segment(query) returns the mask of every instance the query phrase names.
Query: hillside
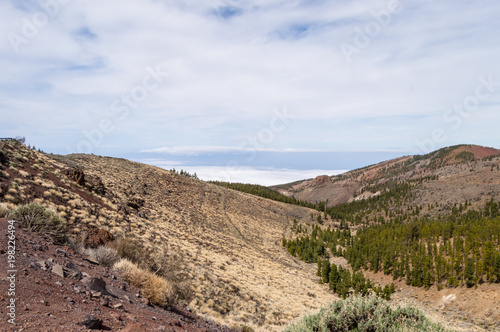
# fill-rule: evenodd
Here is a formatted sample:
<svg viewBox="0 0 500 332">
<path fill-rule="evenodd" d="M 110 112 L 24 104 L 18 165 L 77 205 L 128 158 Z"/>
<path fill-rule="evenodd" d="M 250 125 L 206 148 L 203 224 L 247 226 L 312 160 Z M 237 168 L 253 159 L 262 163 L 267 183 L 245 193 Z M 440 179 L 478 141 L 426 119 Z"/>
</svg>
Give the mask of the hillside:
<svg viewBox="0 0 500 332">
<path fill-rule="evenodd" d="M 391 188 L 394 184 L 421 181 L 413 190 L 415 194 L 410 204 L 417 205 L 426 205 L 438 201 L 448 206 L 462 203 L 467 200 L 475 205 L 484 203 L 484 201 L 500 194 L 500 150 L 491 148 L 472 145 L 460 145 L 442 149 L 425 155 L 409 156 L 403 157 L 355 170 L 336 176 L 319 176 L 314 179 L 297 182 L 289 185 L 277 186 L 273 188 L 282 194 L 313 203 L 326 202 L 328 206 L 332 206 L 374 196 Z"/>
<path fill-rule="evenodd" d="M 55 156 L 35 151 L 15 142 L 0 142 L 2 170 L 0 176 L 0 200 L 4 207 L 13 209 L 16 205 L 33 202 L 46 206 L 67 221 L 73 237 L 84 234 L 88 227 L 107 228 L 115 238 L 124 237 L 139 240 L 145 247 L 153 250 L 166 243 L 171 251 L 184 256 L 186 278 L 191 285 L 194 298 L 188 304 L 195 312 L 230 326 L 245 325 L 268 330 L 278 330 L 290 321 L 331 301 L 333 296 L 317 283 L 312 266 L 289 256 L 281 246 L 282 236 L 288 236 L 293 219 L 308 222 L 312 210 L 272 201 L 233 191 L 154 167 L 125 160 L 88 155 Z"/>
<path fill-rule="evenodd" d="M 447 311 L 451 301 L 453 310 L 446 313 L 449 317 L 457 317 L 467 323 L 492 329 L 500 330 L 500 238 L 499 181 L 500 163 L 499 150 L 474 146 L 456 146 L 437 151 L 428 155 L 404 157 L 367 167 L 334 177 L 322 176 L 290 186 L 275 188 L 283 194 L 311 202 L 324 202 L 323 215 L 316 225 L 294 224 L 295 234 L 282 240 L 291 255 L 307 262 L 318 262 L 318 274 L 330 290 L 345 298 L 350 294 L 365 294 L 369 289 L 386 298 L 391 288 L 399 289 L 401 293 L 395 294 L 396 301 L 415 300 L 432 311 Z M 373 281 L 381 285 L 385 285 L 383 289 L 373 285 Z M 334 205 L 329 197 L 335 200 Z"/>
<path fill-rule="evenodd" d="M 475 209 L 480 209 L 493 198 L 497 201 L 499 157 L 492 157 L 499 151 L 467 146 L 449 148 L 426 156 L 405 157 L 351 172 L 332 178 L 325 176 L 293 185 L 285 194 L 297 196 L 309 190 L 311 198 L 318 193 L 334 198 L 317 200 L 304 197 L 297 200 L 316 202 L 328 199 L 326 213 L 300 206 L 278 202 L 233 190 L 154 167 L 121 159 L 87 155 L 51 155 L 36 151 L 16 142 L 0 142 L 0 217 L 25 204 L 33 202 L 44 206 L 62 219 L 75 241 L 106 230 L 116 239 L 149 253 L 165 252 L 167 257 L 180 257 L 179 269 L 191 295 L 181 299 L 180 304 L 188 306 L 193 313 L 231 328 L 249 326 L 258 331 L 280 331 L 292 321 L 318 309 L 339 298 L 329 288 L 331 284 L 320 284 L 322 277 L 316 275 L 316 257 L 345 268 L 344 272 L 353 270 L 354 244 L 366 245 L 363 228 L 377 230 L 376 223 L 381 216 L 397 225 L 410 219 L 453 215 L 457 217 Z M 479 331 L 492 326 L 499 320 L 500 290 L 497 283 L 477 283 L 474 288 L 457 287 L 438 290 L 435 284 L 427 291 L 421 287 L 406 283 L 404 278 L 393 279 L 382 270 L 361 269 L 374 288 L 395 282 L 395 290 L 390 305 L 411 304 L 421 309 L 433 320 L 457 330 Z M 293 242 L 300 238 L 310 246 L 304 252 L 313 258 L 300 255 L 300 246 Z M 423 204 L 441 196 L 438 207 Z M 468 198 L 467 208 L 458 210 L 454 203 L 462 203 Z M 323 251 L 308 252 L 319 243 L 323 243 Z M 384 248 L 376 232 L 377 248 Z M 342 234 L 342 244 L 332 232 Z M 345 287 L 342 296 L 353 291 Z M 272 196 L 264 187 L 258 189 Z M 125 324 L 109 327 L 116 330 Z M 461 185 L 456 188 L 449 186 L 456 183 Z M 343 204 L 333 205 L 334 199 Z M 21 276 L 19 283 L 28 281 Z M 498 249 L 498 235 L 494 241 Z M 335 198 L 335 192 L 344 196 Z"/>
</svg>

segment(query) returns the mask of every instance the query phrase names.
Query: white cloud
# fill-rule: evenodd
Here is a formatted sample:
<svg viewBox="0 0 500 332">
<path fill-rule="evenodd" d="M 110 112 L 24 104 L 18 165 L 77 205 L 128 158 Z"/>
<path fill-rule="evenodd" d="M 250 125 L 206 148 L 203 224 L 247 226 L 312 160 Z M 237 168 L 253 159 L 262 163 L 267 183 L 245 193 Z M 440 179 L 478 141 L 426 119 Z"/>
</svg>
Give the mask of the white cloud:
<svg viewBox="0 0 500 332">
<path fill-rule="evenodd" d="M 320 175 L 335 175 L 347 172 L 344 170 L 326 170 L 322 169 L 302 170 L 287 169 L 267 168 L 257 168 L 236 166 L 234 167 L 208 166 L 192 166 L 159 164 L 153 161 L 147 163 L 151 165 L 158 166 L 169 170 L 174 168 L 178 171 L 182 170 L 187 171 L 191 174 L 195 173 L 201 180 L 210 181 L 220 181 L 246 183 L 257 184 L 268 186 L 288 183 L 292 182 L 316 177 Z"/>
<path fill-rule="evenodd" d="M 106 135 L 94 152 L 107 153 L 106 145 L 137 150 L 168 144 L 175 147 L 169 153 L 203 152 L 200 146 L 221 147 L 220 153 L 231 149 L 266 126 L 275 108 L 288 107 L 297 118 L 263 150 L 270 151 L 407 149 L 413 147 L 416 134 L 439 125 L 444 111 L 474 91 L 478 76 L 492 74 L 500 81 L 497 63 L 500 53 L 498 41 L 500 3 L 490 0 L 477 3 L 457 1 L 401 1 L 403 12 L 391 16 L 391 23 L 348 63 L 340 50 L 341 42 L 353 43 L 357 30 L 374 21 L 373 12 L 385 10 L 389 1 L 221 1 L 191 1 L 110 0 L 105 2 L 71 1 L 60 9 L 16 54 L 6 38 L 0 39 L 0 111 L 5 121 L 0 124 L 0 130 L 17 130 L 31 139 L 33 144 L 64 150 L 66 144 L 75 145 L 85 138 L 80 132 L 97 128 L 101 117 L 110 117 L 113 101 L 143 82 L 146 67 L 160 66 L 171 75 L 124 119 L 113 119 L 116 130 Z M 0 4 L 0 31 L 22 34 L 23 18 L 30 19 L 42 9 L 34 5 L 24 11 L 7 2 Z M 491 138 L 484 145 L 500 145 L 495 131 L 481 121 L 492 116 L 481 106 L 470 121 L 463 126 L 463 142 L 478 135 Z M 500 89 L 487 101 L 500 102 Z"/>
</svg>

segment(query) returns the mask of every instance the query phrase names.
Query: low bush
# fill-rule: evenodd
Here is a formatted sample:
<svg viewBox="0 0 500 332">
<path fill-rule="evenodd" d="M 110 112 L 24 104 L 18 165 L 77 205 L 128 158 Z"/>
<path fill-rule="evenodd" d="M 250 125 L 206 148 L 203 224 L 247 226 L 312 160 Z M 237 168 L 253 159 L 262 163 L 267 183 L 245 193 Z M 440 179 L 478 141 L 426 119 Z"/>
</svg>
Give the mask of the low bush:
<svg viewBox="0 0 500 332">
<path fill-rule="evenodd" d="M 329 331 L 333 332 L 342 331 L 410 331 L 446 331 L 441 325 L 430 322 L 421 311 L 412 307 L 399 307 L 396 309 L 391 308 L 386 301 L 377 297 L 352 297 L 345 300 L 339 300 L 323 308 L 316 314 L 306 316 L 296 323 L 292 324 L 285 329 L 284 332 L 304 332 Z"/>
<path fill-rule="evenodd" d="M 55 213 L 38 204 L 31 203 L 29 204 L 23 205 L 10 212 L 7 217 L 18 222 L 19 227 L 26 229 L 29 231 L 40 233 L 46 235 L 56 244 L 62 244 L 66 242 L 68 229 L 66 223 Z"/>
<path fill-rule="evenodd" d="M 84 253 L 85 254 L 98 262 L 102 265 L 108 267 L 112 267 L 120 258 L 119 254 L 115 249 L 105 246 L 101 246 L 95 249 L 90 248 L 85 250 Z"/>
</svg>

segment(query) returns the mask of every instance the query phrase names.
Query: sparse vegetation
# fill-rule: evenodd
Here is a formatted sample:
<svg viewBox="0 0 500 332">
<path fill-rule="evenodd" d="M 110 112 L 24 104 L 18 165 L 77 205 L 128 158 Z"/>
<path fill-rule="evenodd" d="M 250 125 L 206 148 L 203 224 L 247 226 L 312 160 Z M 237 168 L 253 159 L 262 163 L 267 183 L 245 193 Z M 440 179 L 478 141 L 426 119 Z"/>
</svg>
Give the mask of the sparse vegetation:
<svg viewBox="0 0 500 332">
<path fill-rule="evenodd" d="M 99 246 L 97 249 L 89 248 L 84 251 L 84 254 L 90 257 L 95 260 L 100 264 L 104 266 L 111 267 L 121 258 L 118 253 L 115 249 L 105 246 Z"/>
<path fill-rule="evenodd" d="M 134 272 L 131 276 L 132 280 L 137 283 L 137 286 L 149 287 L 151 282 L 152 284 L 160 282 L 154 278 L 146 282 L 143 279 L 149 274 L 162 279 L 168 283 L 169 294 L 167 297 L 170 304 L 173 301 L 181 300 L 189 301 L 192 297 L 192 293 L 191 288 L 185 277 L 184 260 L 183 256 L 170 250 L 165 245 L 152 250 L 143 246 L 136 240 L 128 238 L 121 238 L 109 243 L 110 248 L 124 259 L 133 264 L 142 272 Z M 157 299 L 160 304 L 163 300 L 163 295 Z"/>
<path fill-rule="evenodd" d="M 113 265 L 115 269 L 123 271 L 125 279 L 133 285 L 141 289 L 145 297 L 154 304 L 164 307 L 174 303 L 177 298 L 172 284 L 167 280 L 146 270 L 140 268 L 132 262 L 126 259 L 122 259 Z"/>
<path fill-rule="evenodd" d="M 23 205 L 8 214 L 8 218 L 17 221 L 20 227 L 29 230 L 29 231 L 41 233 L 47 235 L 55 243 L 61 244 L 65 242 L 67 237 L 67 225 L 58 215 L 42 206 L 34 203 Z"/>
<path fill-rule="evenodd" d="M 277 201 L 290 204 L 321 210 L 323 202 L 315 204 L 305 201 L 298 200 L 292 197 L 283 195 L 276 191 L 264 186 L 254 184 L 236 183 L 216 181 L 209 181 L 212 183 L 224 187 L 246 193 Z"/>
</svg>

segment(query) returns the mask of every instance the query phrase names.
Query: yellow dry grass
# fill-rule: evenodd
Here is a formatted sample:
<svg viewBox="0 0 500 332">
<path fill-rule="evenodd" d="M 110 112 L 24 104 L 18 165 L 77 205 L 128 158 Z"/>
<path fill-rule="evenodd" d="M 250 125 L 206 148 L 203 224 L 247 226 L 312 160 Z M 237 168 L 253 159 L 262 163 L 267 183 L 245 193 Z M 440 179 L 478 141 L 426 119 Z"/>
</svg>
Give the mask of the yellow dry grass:
<svg viewBox="0 0 500 332">
<path fill-rule="evenodd" d="M 175 294 L 172 284 L 168 281 L 152 273 L 139 268 L 132 262 L 126 259 L 122 259 L 116 263 L 115 262 L 114 268 L 123 272 L 124 278 L 133 285 L 141 289 L 144 296 L 154 304 L 161 306 L 167 306 L 173 299 Z"/>
</svg>

